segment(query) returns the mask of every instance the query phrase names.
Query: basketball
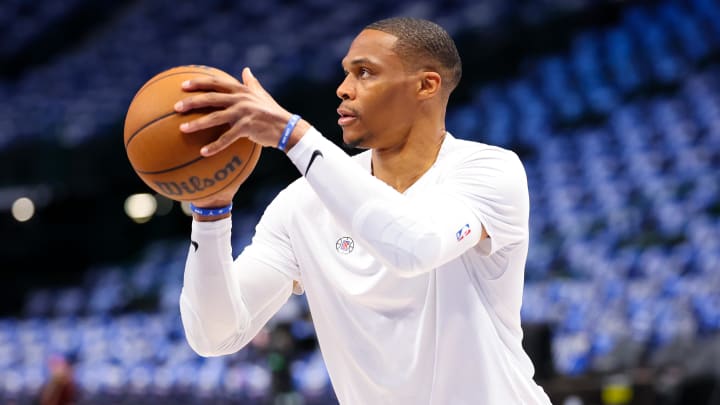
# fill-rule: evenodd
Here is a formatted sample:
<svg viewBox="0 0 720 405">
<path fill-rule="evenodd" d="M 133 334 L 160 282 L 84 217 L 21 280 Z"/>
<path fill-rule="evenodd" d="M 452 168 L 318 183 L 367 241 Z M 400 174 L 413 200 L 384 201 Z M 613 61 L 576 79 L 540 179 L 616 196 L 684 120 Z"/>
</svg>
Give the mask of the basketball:
<svg viewBox="0 0 720 405">
<path fill-rule="evenodd" d="M 124 124 L 124 142 L 127 156 L 133 169 L 146 185 L 158 193 L 176 201 L 194 201 L 210 197 L 224 189 L 243 183 L 257 164 L 262 147 L 246 138 L 241 138 L 222 151 L 210 157 L 205 157 L 200 154 L 201 147 L 215 140 L 228 129 L 228 125 L 210 128 L 192 133 L 182 133 L 179 128 L 182 123 L 191 121 L 215 110 L 211 108 L 193 110 L 186 113 L 174 112 L 174 103 L 190 96 L 194 93 L 183 91 L 180 86 L 183 81 L 199 77 L 218 76 L 233 77 L 218 68 L 198 65 L 187 65 L 172 68 L 159 73 L 150 79 L 137 91 L 128 108 Z"/>
</svg>

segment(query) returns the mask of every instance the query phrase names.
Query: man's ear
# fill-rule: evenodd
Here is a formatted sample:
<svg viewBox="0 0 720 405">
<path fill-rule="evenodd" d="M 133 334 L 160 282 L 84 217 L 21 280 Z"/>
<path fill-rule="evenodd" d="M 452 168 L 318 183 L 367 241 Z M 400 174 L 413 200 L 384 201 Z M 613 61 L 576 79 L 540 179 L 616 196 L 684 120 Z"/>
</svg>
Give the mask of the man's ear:
<svg viewBox="0 0 720 405">
<path fill-rule="evenodd" d="M 432 97 L 439 93 L 442 85 L 442 80 L 440 74 L 436 72 L 430 71 L 425 71 L 420 73 L 418 85 L 418 95 L 420 99 L 427 99 Z"/>
</svg>

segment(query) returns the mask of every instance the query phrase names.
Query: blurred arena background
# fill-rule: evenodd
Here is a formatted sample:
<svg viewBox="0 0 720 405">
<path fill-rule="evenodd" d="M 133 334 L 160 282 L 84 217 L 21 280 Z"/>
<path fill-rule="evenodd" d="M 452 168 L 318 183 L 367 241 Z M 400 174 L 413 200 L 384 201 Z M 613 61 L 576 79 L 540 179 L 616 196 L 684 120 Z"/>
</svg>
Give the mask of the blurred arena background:
<svg viewBox="0 0 720 405">
<path fill-rule="evenodd" d="M 368 23 L 383 17 L 402 15 L 429 18 L 443 25 L 456 39 L 464 64 L 464 77 L 449 106 L 448 129 L 458 137 L 504 146 L 519 153 L 528 172 L 531 202 L 531 240 L 524 297 L 525 344 L 536 364 L 537 378 L 556 404 L 720 404 L 720 2 L 713 0 L 615 1 L 591 0 L 489 0 L 417 1 L 351 0 L 57 1 L 3 0 L 0 4 L 0 295 L 0 404 L 40 404 L 41 392 L 65 370 L 79 404 L 336 404 L 315 340 L 304 297 L 295 296 L 247 348 L 229 357 L 205 359 L 194 354 L 185 342 L 177 305 L 191 221 L 177 202 L 132 195 L 149 192 L 129 167 L 121 139 L 125 110 L 138 87 L 158 71 L 181 64 L 210 64 L 236 75 L 247 65 L 286 108 L 303 115 L 333 141 L 340 142 L 334 89 L 343 77 L 339 62 L 353 37 Z M 237 197 L 234 219 L 234 247 L 238 252 L 249 240 L 262 209 L 280 188 L 299 176 L 279 151 L 265 149 L 257 168 Z"/>
</svg>

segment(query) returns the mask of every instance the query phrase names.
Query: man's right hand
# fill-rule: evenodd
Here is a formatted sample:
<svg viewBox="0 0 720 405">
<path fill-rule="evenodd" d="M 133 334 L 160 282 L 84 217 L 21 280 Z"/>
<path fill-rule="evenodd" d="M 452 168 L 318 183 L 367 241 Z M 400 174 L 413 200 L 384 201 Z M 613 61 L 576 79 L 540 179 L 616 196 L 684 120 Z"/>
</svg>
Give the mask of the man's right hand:
<svg viewBox="0 0 720 405">
<path fill-rule="evenodd" d="M 249 68 L 244 68 L 242 75 L 243 82 L 224 77 L 196 78 L 183 83 L 183 90 L 189 92 L 203 91 L 199 94 L 190 95 L 176 104 L 174 109 L 178 112 L 186 112 L 191 110 L 211 107 L 219 110 L 183 124 L 179 128 L 183 133 L 191 133 L 208 128 L 227 124 L 230 128 L 216 140 L 201 149 L 201 154 L 207 157 L 211 156 L 226 148 L 237 139 L 245 137 L 263 146 L 277 147 L 281 135 L 292 114 L 285 109 L 265 90 Z M 285 149 L 289 150 L 311 126 L 306 121 L 300 120 L 292 134 Z"/>
</svg>

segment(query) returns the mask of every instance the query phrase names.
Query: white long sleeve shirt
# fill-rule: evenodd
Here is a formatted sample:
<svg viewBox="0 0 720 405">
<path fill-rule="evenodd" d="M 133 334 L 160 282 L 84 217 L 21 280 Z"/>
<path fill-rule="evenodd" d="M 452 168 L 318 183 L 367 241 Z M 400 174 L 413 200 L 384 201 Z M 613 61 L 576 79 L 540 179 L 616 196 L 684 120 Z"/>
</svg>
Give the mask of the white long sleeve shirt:
<svg viewBox="0 0 720 405">
<path fill-rule="evenodd" d="M 321 350 L 339 401 L 343 404 L 550 404 L 547 394 L 533 381 L 534 367 L 521 346 L 520 310 L 528 243 L 529 198 L 524 168 L 515 154 L 504 149 L 446 136 L 434 165 L 404 193 L 399 193 L 370 174 L 370 151 L 350 157 L 312 128 L 287 154 L 304 176 L 283 190 L 267 208 L 259 223 L 251 244 L 234 260 L 230 244 L 231 220 L 208 223 L 194 222 L 180 306 L 188 341 L 198 353 L 208 356 L 228 354 L 241 349 L 292 294 L 294 280 L 305 290 Z M 483 226 L 490 238 L 479 240 Z"/>
</svg>

